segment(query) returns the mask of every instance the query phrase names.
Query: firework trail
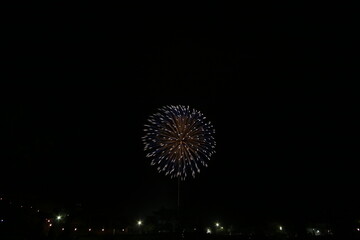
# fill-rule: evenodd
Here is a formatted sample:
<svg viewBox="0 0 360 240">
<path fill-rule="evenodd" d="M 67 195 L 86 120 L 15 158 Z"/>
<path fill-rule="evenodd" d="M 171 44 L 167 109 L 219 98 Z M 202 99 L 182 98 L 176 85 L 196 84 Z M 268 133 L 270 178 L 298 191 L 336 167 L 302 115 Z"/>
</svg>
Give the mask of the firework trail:
<svg viewBox="0 0 360 240">
<path fill-rule="evenodd" d="M 144 129 L 145 135 L 142 139 L 144 145 L 144 149 L 147 153 L 146 157 L 152 158 L 151 165 L 157 166 L 157 170 L 164 173 L 172 178 L 177 177 L 183 180 L 190 174 L 195 178 L 195 174 L 200 172 L 200 167 L 203 166 L 207 167 L 207 163 L 215 152 L 215 147 L 216 143 L 214 137 L 215 130 L 211 122 L 207 122 L 205 116 L 200 112 L 194 109 L 190 109 L 189 106 L 177 105 L 170 105 L 159 108 L 158 112 L 150 116 Z"/>
</svg>

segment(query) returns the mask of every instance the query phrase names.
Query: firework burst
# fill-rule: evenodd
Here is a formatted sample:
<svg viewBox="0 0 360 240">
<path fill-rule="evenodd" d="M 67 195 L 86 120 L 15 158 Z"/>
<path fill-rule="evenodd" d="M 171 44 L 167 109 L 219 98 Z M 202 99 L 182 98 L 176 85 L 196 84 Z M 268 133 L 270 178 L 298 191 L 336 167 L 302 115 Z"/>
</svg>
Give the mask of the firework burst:
<svg viewBox="0 0 360 240">
<path fill-rule="evenodd" d="M 215 131 L 211 122 L 207 122 L 205 116 L 200 112 L 194 109 L 190 109 L 189 106 L 177 105 L 171 105 L 160 108 L 158 112 L 150 116 L 144 129 L 145 135 L 142 139 L 144 144 L 144 148 L 147 153 L 146 157 L 152 158 L 151 165 L 157 166 L 157 170 L 173 177 L 179 177 L 182 181 L 190 174 L 195 178 L 195 174 L 200 172 L 200 167 L 203 166 L 207 167 L 207 163 L 215 152 L 215 147 L 216 143 L 213 136 Z"/>
</svg>

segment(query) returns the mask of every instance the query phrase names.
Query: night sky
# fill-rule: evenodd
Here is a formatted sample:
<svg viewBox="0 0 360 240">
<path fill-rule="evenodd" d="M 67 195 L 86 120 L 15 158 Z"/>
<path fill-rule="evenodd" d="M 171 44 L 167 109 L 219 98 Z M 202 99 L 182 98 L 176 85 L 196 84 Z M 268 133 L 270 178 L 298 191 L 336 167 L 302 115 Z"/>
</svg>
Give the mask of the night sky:
<svg viewBox="0 0 360 240">
<path fill-rule="evenodd" d="M 0 192 L 16 198 L 26 198 L 66 204 L 81 203 L 95 209 L 112 210 L 112 214 L 144 216 L 161 207 L 176 207 L 177 181 L 159 174 L 145 157 L 141 140 L 145 120 L 162 105 L 177 104 L 189 105 L 204 113 L 216 129 L 217 151 L 207 167 L 194 179 L 190 178 L 181 183 L 181 207 L 207 221 L 219 220 L 231 222 L 249 219 L 314 217 L 331 218 L 360 214 L 358 190 L 358 170 L 354 162 L 359 159 L 358 138 L 355 134 L 355 116 L 359 113 L 355 102 L 356 90 L 345 83 L 352 78 L 347 66 L 348 45 L 339 45 L 336 36 L 348 37 L 346 30 L 339 21 L 316 17 L 316 11 L 305 18 L 292 6 L 240 6 L 236 7 L 211 5 L 191 8 L 168 6 L 172 11 L 163 11 L 163 6 L 98 6 L 89 4 L 68 6 L 54 4 L 46 6 L 13 6 L 3 31 L 6 42 L 3 46 L 5 63 L 4 79 L 11 84 L 3 88 L 4 98 L 1 103 L 1 169 Z"/>
</svg>

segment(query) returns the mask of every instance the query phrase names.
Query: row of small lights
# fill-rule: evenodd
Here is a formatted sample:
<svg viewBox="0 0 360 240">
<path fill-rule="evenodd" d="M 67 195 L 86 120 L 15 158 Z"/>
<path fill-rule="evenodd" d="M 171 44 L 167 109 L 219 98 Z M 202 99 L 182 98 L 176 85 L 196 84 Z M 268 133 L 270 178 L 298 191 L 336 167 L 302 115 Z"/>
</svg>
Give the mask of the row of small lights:
<svg viewBox="0 0 360 240">
<path fill-rule="evenodd" d="M 50 224 L 47 226 L 52 227 L 53 225 L 53 224 L 50 219 L 45 219 L 46 222 Z M 55 218 L 59 221 L 63 219 L 63 216 L 59 215 Z M 5 219 L 1 218 L 0 220 L 0 224 L 1 223 L 5 222 Z M 6 200 L 2 197 L 0 197 L 0 201 Z M 20 208 L 25 208 L 24 205 L 19 205 Z M 11 201 L 8 202 L 10 203 L 8 204 L 13 205 L 13 202 Z M 74 231 L 76 231 L 79 229 L 76 227 L 75 226 Z M 40 213 L 40 209 L 37 209 L 36 212 Z M 89 228 L 88 230 L 89 232 L 92 231 L 92 228 Z M 102 228 L 101 231 L 104 232 L 105 230 L 105 228 Z M 28 208 L 33 209 L 33 207 L 31 206 Z M 66 230 L 64 229 L 66 228 L 62 228 L 62 231 Z M 123 233 L 125 230 L 126 229 L 122 229 Z M 70 216 L 68 215 L 70 214 L 66 215 L 66 216 Z M 141 226 L 141 223 L 140 224 Z"/>
<path fill-rule="evenodd" d="M 50 219 L 46 219 L 47 223 L 49 223 L 49 227 L 51 227 L 54 225 L 52 224 Z M 59 221 L 63 219 L 63 216 L 59 215 L 55 218 Z M 143 222 L 141 221 L 143 220 L 138 220 L 137 223 L 138 226 L 141 226 Z M 92 228 L 88 228 L 88 230 L 90 233 L 93 229 Z M 74 231 L 76 231 L 79 229 L 76 227 L 75 226 Z M 105 230 L 105 228 L 102 228 L 101 231 L 104 232 Z M 124 228 L 120 231 L 125 232 L 125 229 Z M 65 229 L 64 227 L 60 230 L 64 231 Z M 113 230 L 115 230 L 114 228 Z"/>
<path fill-rule="evenodd" d="M 223 230 L 223 226 L 222 225 L 221 227 L 219 222 L 216 222 L 215 225 L 216 226 L 218 230 Z M 211 234 L 212 233 L 211 228 L 207 228 L 206 231 L 207 234 Z M 138 220 L 137 223 L 137 224 L 139 227 L 143 224 L 142 220 Z M 53 226 L 49 218 L 45 220 L 49 223 L 49 227 Z M 56 217 L 57 220 L 61 220 L 62 218 L 62 216 L 60 215 Z M 5 222 L 5 220 L 1 218 L 0 220 L 0 224 L 1 223 Z M 282 231 L 283 231 L 283 226 L 279 226 L 279 230 Z M 360 228 L 356 228 L 356 231 L 360 232 Z M 320 230 L 316 230 L 316 233 L 320 234 Z M 0 197 L 0 201 L 4 200 L 4 198 L 2 197 Z M 38 209 L 35 211 L 39 213 L 41 211 Z M 79 229 L 75 227 L 74 230 L 75 231 L 77 231 Z M 89 228 L 88 231 L 91 232 L 92 230 L 92 228 Z M 103 228 L 100 230 L 103 232 L 106 230 Z M 22 208 L 25 206 L 21 205 L 20 204 L 20 208 Z M 28 208 L 32 209 L 33 207 L 31 206 Z M 64 229 L 66 228 L 62 228 L 62 231 L 66 230 Z M 123 233 L 125 230 L 126 229 L 122 229 Z M 11 200 L 9 203 L 10 204 L 12 204 Z M 315 229 L 312 230 L 315 231 Z M 327 231 L 330 232 L 330 230 Z M 69 216 L 68 214 L 67 216 Z"/>
<path fill-rule="evenodd" d="M 25 206 L 23 205 L 19 205 L 20 208 L 25 208 Z M 11 205 L 14 205 L 12 201 L 9 201 L 10 206 Z M 3 197 L 0 197 L 0 201 L 5 200 Z M 35 211 L 39 213 L 40 211 L 40 209 L 38 209 Z M 33 206 L 28 207 L 31 209 L 33 209 Z"/>
<path fill-rule="evenodd" d="M 140 219 L 138 222 L 137 220 L 137 225 L 140 226 L 142 225 L 142 221 Z M 88 228 L 88 231 L 91 232 L 92 230 L 92 228 Z M 76 231 L 79 229 L 76 227 L 75 226 L 74 231 Z M 105 228 L 102 228 L 101 231 L 104 232 L 105 230 Z M 57 219 L 61 219 L 61 216 L 58 216 Z M 66 230 L 64 229 L 66 228 L 62 228 L 62 231 Z M 126 229 L 122 229 L 122 232 L 126 231 L 124 230 Z M 52 226 L 50 223 L 49 226 Z M 114 228 L 113 230 L 115 230 Z"/>
<path fill-rule="evenodd" d="M 216 222 L 215 225 L 218 231 L 219 230 L 223 230 L 224 229 L 222 225 L 221 227 L 219 222 Z M 207 228 L 206 231 L 207 234 L 211 234 L 212 233 L 211 228 Z M 283 231 L 283 227 L 281 226 L 279 226 L 279 230 L 282 231 Z"/>
<path fill-rule="evenodd" d="M 92 228 L 88 228 L 89 233 L 90 232 L 94 230 Z M 77 231 L 80 229 L 76 227 L 72 230 Z M 66 229 L 64 227 L 60 230 L 64 231 Z M 102 228 L 101 231 L 104 232 L 105 230 L 105 228 Z M 126 231 L 124 230 L 126 229 L 122 229 L 122 232 Z M 49 224 L 50 228 L 52 225 L 53 224 Z"/>
<path fill-rule="evenodd" d="M 218 222 L 216 222 L 215 225 L 217 229 L 222 230 L 223 230 L 223 227 L 219 225 L 221 224 Z M 207 234 L 211 234 L 212 233 L 211 228 L 207 228 L 206 231 Z M 316 234 L 320 234 L 320 230 L 316 229 L 312 229 Z M 280 224 L 279 229 L 280 231 L 284 231 L 283 225 L 282 227 Z M 356 228 L 356 231 L 360 232 L 360 228 Z M 331 233 L 331 230 L 326 231 L 329 233 Z"/>
<path fill-rule="evenodd" d="M 0 223 L 6 222 L 5 221 L 2 217 L 0 220 Z M 6 200 L 2 197 L 0 197 L 0 201 Z M 24 205 L 19 205 L 20 208 L 24 208 Z M 13 202 L 9 201 L 9 204 L 12 205 L 13 205 Z M 41 211 L 38 209 L 35 211 L 38 213 Z M 28 208 L 33 209 L 33 207 L 31 206 Z"/>
</svg>

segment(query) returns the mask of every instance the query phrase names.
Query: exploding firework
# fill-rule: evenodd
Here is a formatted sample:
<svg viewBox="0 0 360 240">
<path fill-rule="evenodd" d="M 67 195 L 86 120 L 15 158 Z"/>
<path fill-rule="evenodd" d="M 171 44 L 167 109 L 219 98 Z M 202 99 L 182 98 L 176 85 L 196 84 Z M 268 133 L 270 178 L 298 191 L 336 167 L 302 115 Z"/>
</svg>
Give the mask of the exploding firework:
<svg viewBox="0 0 360 240">
<path fill-rule="evenodd" d="M 215 147 L 216 143 L 213 135 L 215 131 L 211 122 L 207 122 L 205 116 L 200 112 L 194 109 L 190 109 L 189 106 L 175 105 L 161 107 L 158 112 L 150 116 L 144 130 L 146 135 L 142 138 L 144 144 L 144 148 L 147 153 L 146 157 L 152 158 L 151 165 L 157 166 L 157 170 L 171 176 L 171 178 L 177 177 L 183 180 L 190 174 L 195 178 L 195 174 L 200 172 L 200 167 L 203 166 L 207 167 L 207 163 L 215 152 Z"/>
</svg>

